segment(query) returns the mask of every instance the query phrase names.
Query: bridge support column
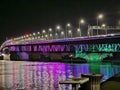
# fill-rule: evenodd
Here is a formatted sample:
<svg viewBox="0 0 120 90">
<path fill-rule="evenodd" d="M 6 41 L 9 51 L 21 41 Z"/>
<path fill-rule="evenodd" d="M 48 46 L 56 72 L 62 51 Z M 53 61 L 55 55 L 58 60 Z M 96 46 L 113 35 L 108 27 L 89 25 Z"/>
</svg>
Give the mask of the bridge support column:
<svg viewBox="0 0 120 90">
<path fill-rule="evenodd" d="M 20 57 L 20 60 L 29 60 L 29 54 L 26 52 L 18 52 L 18 56 Z"/>
</svg>

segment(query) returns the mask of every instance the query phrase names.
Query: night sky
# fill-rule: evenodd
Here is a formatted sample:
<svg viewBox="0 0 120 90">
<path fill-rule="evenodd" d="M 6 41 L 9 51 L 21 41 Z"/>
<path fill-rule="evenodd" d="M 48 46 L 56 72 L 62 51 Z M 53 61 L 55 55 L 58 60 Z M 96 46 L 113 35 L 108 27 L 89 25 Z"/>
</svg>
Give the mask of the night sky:
<svg viewBox="0 0 120 90">
<path fill-rule="evenodd" d="M 117 21 L 120 20 L 120 1 L 118 0 L 1 0 L 0 3 L 0 44 L 4 42 L 6 38 L 11 38 L 15 36 L 20 36 L 29 33 L 40 31 L 43 29 L 48 29 L 49 27 L 56 28 L 54 27 L 58 24 L 60 24 L 64 27 L 67 22 L 69 22 L 75 27 L 79 26 L 78 25 L 78 21 L 80 18 L 84 18 L 86 20 L 87 24 L 92 24 L 92 25 L 96 24 L 96 18 L 97 14 L 101 12 L 105 14 L 105 17 L 104 22 L 106 22 L 108 24 L 112 24 L 116 25 Z"/>
</svg>

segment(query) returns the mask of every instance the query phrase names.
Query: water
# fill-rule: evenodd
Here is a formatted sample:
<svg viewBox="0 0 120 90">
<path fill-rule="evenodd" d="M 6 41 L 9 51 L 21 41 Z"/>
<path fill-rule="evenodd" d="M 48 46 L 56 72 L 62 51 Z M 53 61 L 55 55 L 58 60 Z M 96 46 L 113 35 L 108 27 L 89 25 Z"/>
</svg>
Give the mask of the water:
<svg viewBox="0 0 120 90">
<path fill-rule="evenodd" d="M 80 64 L 70 63 L 66 63 L 42 62 L 35 62 L 17 61 L 0 61 L 0 90 L 71 90 L 71 86 L 69 85 L 60 85 L 59 82 L 60 80 L 64 80 L 69 78 L 70 77 L 76 76 L 76 77 L 80 76 L 80 74 L 98 73 L 100 73 L 104 75 L 104 76 L 101 81 L 102 82 L 103 82 L 107 79 L 111 77 L 119 72 L 120 72 L 120 63 L 114 64 L 116 63 L 92 63 Z"/>
</svg>

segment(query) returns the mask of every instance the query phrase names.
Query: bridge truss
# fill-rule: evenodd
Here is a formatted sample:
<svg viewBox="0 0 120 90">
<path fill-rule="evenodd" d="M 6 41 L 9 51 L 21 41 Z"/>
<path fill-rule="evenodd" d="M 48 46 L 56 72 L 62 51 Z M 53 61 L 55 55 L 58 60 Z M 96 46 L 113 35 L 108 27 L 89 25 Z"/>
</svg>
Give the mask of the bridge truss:
<svg viewBox="0 0 120 90">
<path fill-rule="evenodd" d="M 108 35 L 107 31 L 110 30 L 120 30 L 120 26 L 90 26 L 89 24 L 88 29 L 88 37 L 93 36 L 95 36 L 93 34 L 93 30 L 105 30 L 105 35 Z M 112 35 L 116 35 L 116 33 L 114 34 Z M 98 34 L 98 36 L 99 36 L 99 35 Z M 117 33 L 117 34 L 118 34 L 118 33 Z M 120 34 L 120 33 L 119 33 L 119 34 Z"/>
</svg>

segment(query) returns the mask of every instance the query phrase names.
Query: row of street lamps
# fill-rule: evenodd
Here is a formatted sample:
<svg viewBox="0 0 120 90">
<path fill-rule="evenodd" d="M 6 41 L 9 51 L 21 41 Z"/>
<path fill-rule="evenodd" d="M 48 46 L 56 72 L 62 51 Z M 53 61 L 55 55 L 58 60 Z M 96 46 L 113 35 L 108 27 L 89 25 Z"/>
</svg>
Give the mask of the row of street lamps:
<svg viewBox="0 0 120 90">
<path fill-rule="evenodd" d="M 69 23 L 66 24 L 65 32 L 63 31 L 61 31 L 61 35 L 65 36 L 64 37 L 64 38 L 68 38 L 69 33 L 71 38 L 72 37 L 72 33 L 73 33 L 71 29 L 70 30 L 71 24 Z M 80 38 L 82 35 L 81 24 L 84 24 L 85 22 L 85 20 L 84 19 L 80 19 L 79 24 L 77 31 L 78 33 L 79 31 L 80 36 L 79 34 Z M 59 24 L 56 28 L 55 35 L 56 40 L 58 37 L 59 39 L 58 35 L 58 31 L 59 32 L 61 28 Z M 97 26 L 99 26 L 99 20 L 103 18 L 105 16 L 103 14 L 99 14 L 97 17 Z M 52 32 L 52 30 L 53 29 L 49 28 L 49 32 Z M 42 33 L 45 33 L 45 30 L 43 30 Z M 105 24 L 101 25 L 104 27 L 105 27 Z M 98 34 L 98 28 L 97 30 L 97 36 Z M 50 34 L 50 37 L 52 37 L 52 34 Z M 46 37 L 47 37 L 47 36 L 46 35 Z"/>
<path fill-rule="evenodd" d="M 75 33 L 73 30 L 73 28 L 71 24 L 72 23 L 67 23 L 65 27 L 65 30 L 63 30 L 63 28 L 59 25 L 56 26 L 55 30 L 54 30 L 51 28 L 50 27 L 47 31 L 44 29 L 40 32 L 34 33 L 29 35 L 30 37 L 35 36 L 33 37 L 39 36 L 39 38 L 53 39 L 66 38 L 72 38 L 74 33 Z M 77 27 L 77 32 L 79 35 L 80 38 L 82 35 L 81 25 L 86 23 L 87 22 L 83 19 L 80 19 L 78 25 L 79 23 L 78 29 Z M 98 16 L 97 14 L 96 21 L 97 21 L 96 24 L 97 22 L 96 26 L 99 27 L 99 20 L 103 19 L 104 15 L 103 14 L 99 14 Z M 102 24 L 102 27 L 106 27 L 106 24 Z M 99 35 L 98 30 L 97 28 L 96 36 L 97 35 Z M 107 31 L 106 29 L 106 33 L 107 35 Z"/>
<path fill-rule="evenodd" d="M 56 28 L 54 32 L 55 32 L 55 37 L 54 38 L 57 39 L 61 37 L 58 35 L 60 31 L 60 34 L 64 37 L 62 38 L 66 38 L 71 37 L 71 39 L 73 35 L 71 34 L 73 33 L 71 24 L 69 23 L 67 23 L 65 29 L 65 33 L 63 29 L 62 31 L 62 27 L 60 25 L 56 26 Z M 53 38 L 52 30 L 52 28 L 49 28 L 48 31 L 48 35 L 44 34 L 47 32 L 44 30 L 42 30 L 42 37 L 45 35 L 46 38 L 49 36 Z M 83 19 L 82 18 L 79 22 L 79 29 L 78 27 L 77 31 L 80 35 L 78 36 L 81 37 L 81 30 L 80 25 L 85 23 L 85 20 Z"/>
</svg>

